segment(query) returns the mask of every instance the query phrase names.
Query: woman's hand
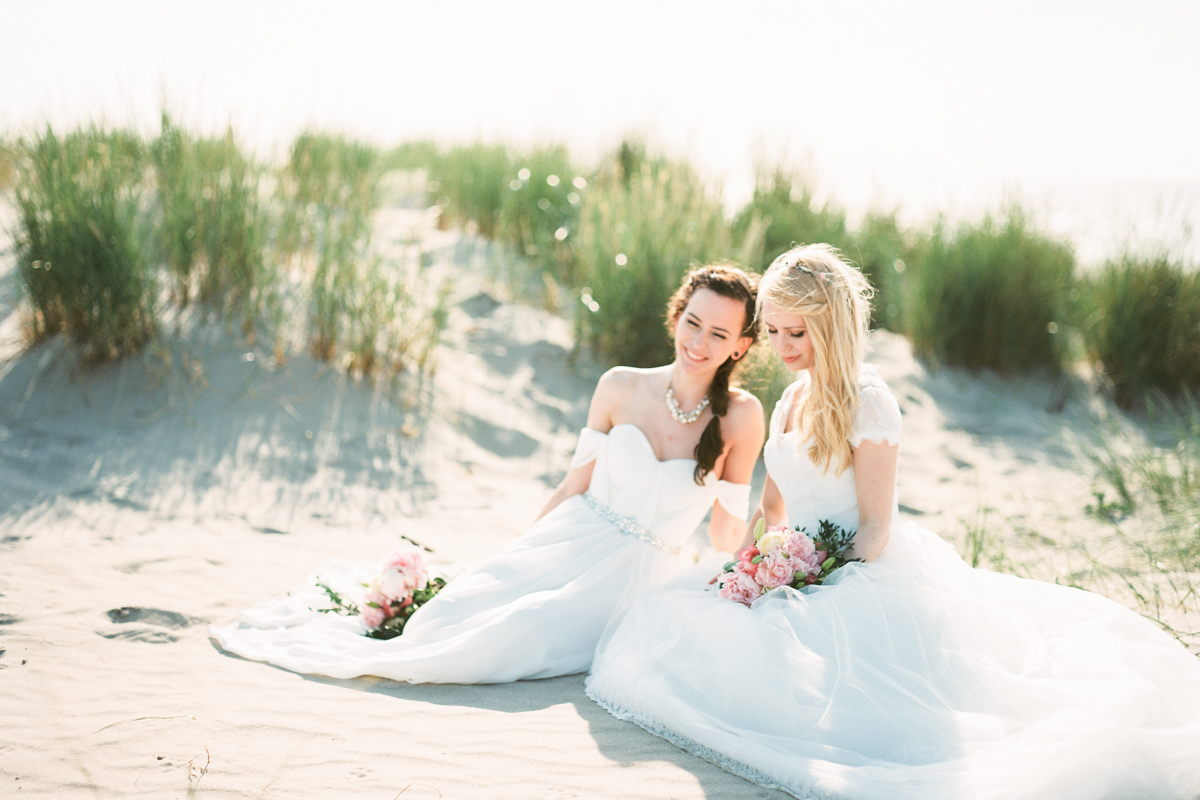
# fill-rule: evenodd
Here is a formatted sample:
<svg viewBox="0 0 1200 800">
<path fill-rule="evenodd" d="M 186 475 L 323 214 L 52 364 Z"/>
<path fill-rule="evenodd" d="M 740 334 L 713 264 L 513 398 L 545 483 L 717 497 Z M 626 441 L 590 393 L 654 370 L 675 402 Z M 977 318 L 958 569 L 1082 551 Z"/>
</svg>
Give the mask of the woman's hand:
<svg viewBox="0 0 1200 800">
<path fill-rule="evenodd" d="M 853 545 L 847 553 L 847 558 L 859 559 L 869 562 L 877 558 L 888 541 L 895 501 L 895 486 L 899 447 L 894 445 L 864 441 L 853 452 L 853 461 L 859 517 L 859 525 Z"/>
</svg>

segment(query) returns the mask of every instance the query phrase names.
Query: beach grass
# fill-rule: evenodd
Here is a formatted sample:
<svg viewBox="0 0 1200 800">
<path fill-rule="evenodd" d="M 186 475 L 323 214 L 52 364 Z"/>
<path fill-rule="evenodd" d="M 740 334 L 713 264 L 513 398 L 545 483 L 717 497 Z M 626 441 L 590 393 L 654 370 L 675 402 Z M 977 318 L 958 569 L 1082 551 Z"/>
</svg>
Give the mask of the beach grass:
<svg viewBox="0 0 1200 800">
<path fill-rule="evenodd" d="M 578 288 L 573 247 L 579 233 L 580 213 L 590 182 L 572 163 L 565 147 L 545 146 L 514 155 L 512 175 L 504 191 L 496 229 L 497 238 L 512 246 L 530 264 L 537 279 L 552 286 L 550 293 L 556 296 L 558 287 Z"/>
<path fill-rule="evenodd" d="M 736 242 L 715 188 L 705 184 L 689 164 L 661 159 L 638 158 L 635 172 L 625 172 L 632 160 L 625 154 L 631 147 L 624 144 L 606 170 L 599 173 L 584 199 L 575 254 L 580 306 L 576 316 L 579 345 L 587 348 L 605 362 L 645 367 L 670 362 L 673 352 L 669 333 L 664 324 L 664 310 L 668 299 L 691 267 L 714 263 L 745 263 L 747 256 L 756 257 L 762 240 L 751 232 Z"/>
<path fill-rule="evenodd" d="M 14 185 L 16 177 L 17 149 L 15 142 L 7 137 L 0 137 L 0 193 L 7 192 Z"/>
<path fill-rule="evenodd" d="M 845 252 L 851 251 L 852 238 L 846 222 L 845 211 L 830 202 L 818 203 L 812 185 L 800 173 L 781 166 L 759 169 L 751 199 L 734 217 L 733 230 L 741 238 L 749 234 L 761 237 L 762 249 L 757 262 L 750 265 L 761 272 L 778 256 L 796 244 L 827 243 Z"/>
<path fill-rule="evenodd" d="M 371 250 L 372 215 L 379 201 L 379 151 L 372 146 L 334 135 L 305 131 L 294 142 L 279 181 L 281 219 L 278 250 L 281 260 L 290 261 L 307 280 L 308 298 L 309 346 L 314 356 L 330 361 L 339 353 L 352 323 L 359 328 L 354 337 L 363 340 L 364 309 L 369 305 L 362 293 L 381 291 Z M 378 316 L 367 314 L 366 321 L 377 322 Z"/>
<path fill-rule="evenodd" d="M 1000 372 L 1061 371 L 1069 351 L 1065 334 L 1070 312 L 1069 296 L 1074 280 L 1075 256 L 1071 246 L 1038 229 L 1024 209 L 1011 205 L 997 214 L 984 215 L 983 220 L 952 225 L 940 219 L 905 271 L 905 329 L 918 355 L 951 365 L 972 368 L 986 368 Z"/>
<path fill-rule="evenodd" d="M 1087 277 L 1081 288 L 1082 328 L 1089 355 L 1101 365 L 1119 404 L 1129 407 L 1139 404 L 1149 392 L 1157 391 L 1177 396 L 1186 391 L 1200 389 L 1200 272 L 1166 255 L 1140 255 L 1127 254 L 1108 262 L 1098 273 Z"/>
<path fill-rule="evenodd" d="M 156 332 L 156 280 L 147 243 L 151 224 L 144 199 L 148 180 L 146 144 L 133 132 L 91 126 L 61 136 L 48 127 L 35 135 L 19 139 L 15 144 L 16 162 L 14 193 L 18 215 L 14 238 L 17 266 L 29 300 L 26 329 L 34 340 L 63 332 L 83 344 L 91 358 L 103 359 L 138 350 Z"/>
<path fill-rule="evenodd" d="M 1120 561 L 1110 556 L 1092 559 L 1092 571 L 1100 579 L 1132 597 L 1139 610 L 1190 645 L 1200 645 L 1200 407 L 1193 396 L 1187 393 L 1175 401 L 1161 394 L 1149 397 L 1145 430 L 1121 430 L 1111 425 L 1096 437 L 1096 445 L 1089 453 L 1096 476 L 1095 502 L 1087 506 L 1088 513 L 1108 527 L 1125 555 Z"/>
<path fill-rule="evenodd" d="M 438 155 L 430 169 L 431 195 L 447 217 L 460 225 L 472 224 L 481 235 L 492 239 L 495 235 L 505 197 L 516 172 L 510 150 L 506 145 L 476 142 L 468 145 L 457 145 Z"/>
<path fill-rule="evenodd" d="M 778 256 L 796 244 L 826 243 L 838 248 L 848 261 L 861 269 L 875 290 L 872 319 L 873 326 L 899 331 L 904 325 L 903 271 L 913 258 L 920 238 L 901 224 L 895 211 L 870 210 L 855 228 L 848 224 L 845 211 L 830 200 L 818 201 L 815 189 L 801 172 L 778 165 L 759 170 L 751 200 L 733 218 L 734 237 L 762 236 L 762 254 L 752 265 L 762 272 Z"/>
<path fill-rule="evenodd" d="M 239 318 L 245 335 L 252 336 L 269 290 L 274 281 L 265 252 L 270 212 L 259 191 L 263 169 L 246 156 L 230 129 L 221 137 L 197 138 L 179 127 L 163 112 L 159 137 L 149 146 L 155 171 L 160 216 L 157 222 L 158 259 L 169 268 L 174 303 L 184 308 L 195 298 L 226 319 Z"/>
</svg>

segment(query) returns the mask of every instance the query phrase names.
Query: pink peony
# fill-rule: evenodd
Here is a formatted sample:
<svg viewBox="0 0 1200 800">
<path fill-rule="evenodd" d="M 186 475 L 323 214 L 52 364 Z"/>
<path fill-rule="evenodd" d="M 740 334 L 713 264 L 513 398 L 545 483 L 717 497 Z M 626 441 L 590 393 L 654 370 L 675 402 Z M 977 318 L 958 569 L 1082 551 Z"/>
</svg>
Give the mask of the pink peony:
<svg viewBox="0 0 1200 800">
<path fill-rule="evenodd" d="M 421 552 L 412 546 L 393 551 L 385 561 L 382 573 L 374 584 L 385 595 L 398 601 L 405 599 L 414 591 L 426 587 L 428 578 Z"/>
<path fill-rule="evenodd" d="M 360 609 L 360 616 L 366 625 L 370 628 L 377 628 L 385 621 L 386 616 L 382 608 L 376 608 L 364 605 Z"/>
<path fill-rule="evenodd" d="M 794 531 L 789 537 L 784 549 L 794 558 L 806 561 L 810 559 L 814 552 L 814 543 L 807 535 L 800 531 Z"/>
<path fill-rule="evenodd" d="M 383 594 L 371 586 L 365 594 L 363 608 L 373 608 L 367 604 L 374 603 L 385 619 L 394 615 L 391 599 Z"/>
<path fill-rule="evenodd" d="M 726 573 L 722 576 L 720 589 L 718 593 L 721 597 L 748 606 L 761 595 L 762 589 L 752 576 L 744 572 L 739 568 L 735 568 L 733 572 Z"/>
<path fill-rule="evenodd" d="M 794 570 L 792 559 L 783 550 L 776 550 L 763 559 L 755 576 L 757 581 L 768 589 L 772 589 L 789 584 L 793 578 Z"/>
</svg>

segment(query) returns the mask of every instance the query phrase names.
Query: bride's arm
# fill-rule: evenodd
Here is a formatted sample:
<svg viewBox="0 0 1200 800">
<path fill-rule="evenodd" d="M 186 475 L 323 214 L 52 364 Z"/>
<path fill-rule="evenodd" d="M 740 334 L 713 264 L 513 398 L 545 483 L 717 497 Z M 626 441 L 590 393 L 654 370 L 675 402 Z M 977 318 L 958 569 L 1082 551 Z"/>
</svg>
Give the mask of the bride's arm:
<svg viewBox="0 0 1200 800">
<path fill-rule="evenodd" d="M 722 436 L 729 444 L 720 475 L 721 479 L 732 483 L 749 484 L 765 437 L 765 429 L 761 405 L 754 396 L 743 392 L 739 392 L 731 398 L 730 408 L 722 423 Z M 718 552 L 733 552 L 744 535 L 744 522 L 738 517 L 733 515 L 718 502 L 712 506 L 709 529 L 711 543 Z"/>
<path fill-rule="evenodd" d="M 899 447 L 894 445 L 864 441 L 853 451 L 853 461 L 859 517 L 859 527 L 852 547 L 846 556 L 872 562 L 881 553 L 888 540 L 892 517 Z"/>
<path fill-rule="evenodd" d="M 621 398 L 627 395 L 631 390 L 632 375 L 625 369 L 618 367 L 605 373 L 601 378 L 593 395 L 589 409 L 587 427 L 603 433 L 610 431 L 613 425 L 613 412 L 619 405 Z M 589 487 L 595 461 L 593 460 L 585 464 L 570 469 L 536 519 L 541 519 L 568 498 L 584 493 Z"/>
<path fill-rule="evenodd" d="M 786 509 L 782 496 L 777 486 L 768 473 L 765 482 L 760 504 L 746 526 L 742 541 L 735 552 L 739 552 L 754 543 L 753 532 L 759 520 L 763 518 L 765 526 L 785 526 L 787 521 Z"/>
</svg>

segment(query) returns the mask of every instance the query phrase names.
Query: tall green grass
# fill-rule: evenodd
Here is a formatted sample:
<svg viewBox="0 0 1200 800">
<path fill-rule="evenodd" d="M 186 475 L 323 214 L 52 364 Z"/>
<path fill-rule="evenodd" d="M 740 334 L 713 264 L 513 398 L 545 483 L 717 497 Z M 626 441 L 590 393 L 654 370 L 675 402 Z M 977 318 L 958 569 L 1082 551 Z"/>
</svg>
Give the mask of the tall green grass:
<svg viewBox="0 0 1200 800">
<path fill-rule="evenodd" d="M 921 238 L 917 233 L 902 226 L 895 211 L 887 212 L 874 210 L 867 213 L 853 233 L 852 239 L 846 246 L 845 255 L 860 268 L 875 290 L 873 301 L 872 323 L 874 327 L 900 332 L 904 331 L 907 323 L 906 278 L 908 265 L 916 260 L 922 244 Z"/>
<path fill-rule="evenodd" d="M 1164 256 L 1141 257 L 1125 255 L 1108 263 L 1099 273 L 1086 279 L 1081 294 L 1087 317 L 1082 327 L 1090 355 L 1101 363 L 1105 374 L 1112 383 L 1117 402 L 1127 407 L 1139 402 L 1153 390 L 1175 395 L 1189 389 L 1200 389 L 1200 273 Z"/>
<path fill-rule="evenodd" d="M 283 257 L 297 257 L 309 280 L 310 347 L 314 355 L 327 361 L 336 355 L 350 325 L 362 308 L 362 300 L 355 297 L 366 286 L 378 286 L 373 277 L 371 244 L 372 214 L 378 204 L 380 176 L 377 166 L 379 155 L 376 148 L 341 137 L 309 132 L 300 135 L 294 143 L 280 181 L 282 216 L 279 251 Z"/>
<path fill-rule="evenodd" d="M 430 171 L 431 193 L 448 218 L 462 225 L 474 223 L 481 235 L 491 238 L 495 235 L 505 197 L 516 171 L 511 154 L 505 145 L 477 143 L 453 147 L 438 156 Z"/>
<path fill-rule="evenodd" d="M 579 233 L 580 211 L 589 186 L 588 181 L 572 163 L 564 146 L 534 148 L 530 153 L 514 155 L 513 172 L 503 195 L 496 232 L 497 238 L 510 244 L 533 265 L 543 280 L 570 287 L 578 287 L 572 248 Z"/>
<path fill-rule="evenodd" d="M 907 331 L 916 353 L 953 365 L 1015 373 L 1037 369 L 1060 370 L 1068 350 L 1064 337 L 1075 262 L 1072 247 L 1035 228 L 1024 211 L 1014 205 L 998 216 L 985 216 L 982 221 L 952 226 L 940 220 L 905 274 L 908 286 L 905 311 Z"/>
<path fill-rule="evenodd" d="M 607 362 L 648 367 L 670 361 L 673 355 L 670 336 L 664 325 L 664 306 L 689 268 L 707 263 L 741 261 L 756 255 L 762 243 L 756 230 L 736 243 L 717 196 L 686 163 L 644 160 L 632 176 L 618 169 L 599 177 L 584 199 L 577 250 L 577 280 L 582 283 L 581 308 L 577 314 L 579 342 Z"/>
<path fill-rule="evenodd" d="M 777 165 L 772 169 L 760 170 L 750 202 L 737 213 L 732 224 L 735 236 L 758 235 L 760 230 L 764 247 L 756 265 L 762 272 L 777 257 L 794 245 L 823 242 L 839 248 L 845 258 L 860 268 L 876 291 L 872 321 L 875 326 L 896 330 L 902 330 L 904 322 L 903 272 L 915 253 L 917 237 L 902 227 L 895 212 L 869 211 L 856 229 L 848 224 L 845 211 L 830 201 L 818 203 L 814 188 L 802 175 Z"/>
<path fill-rule="evenodd" d="M 0 192 L 6 192 L 14 185 L 16 173 L 17 151 L 15 143 L 6 138 L 0 138 Z"/>
<path fill-rule="evenodd" d="M 738 212 L 733 221 L 733 231 L 742 238 L 749 234 L 762 237 L 762 251 L 757 263 L 752 265 L 762 272 L 775 258 L 797 244 L 828 243 L 846 252 L 851 251 L 852 237 L 847 227 L 845 212 L 829 202 L 818 205 L 812 186 L 798 174 L 778 165 L 772 170 L 759 170 L 750 202 Z"/>
<path fill-rule="evenodd" d="M 283 167 L 271 171 L 241 150 L 232 131 L 215 138 L 198 137 L 178 126 L 164 112 L 158 137 L 147 143 L 133 133 L 91 127 L 60 135 L 51 130 L 12 143 L 12 194 L 19 212 L 14 237 L 19 273 L 28 298 L 27 326 L 33 339 L 64 332 L 84 342 L 94 357 L 109 357 L 136 350 L 159 328 L 161 316 L 194 303 L 228 321 L 238 318 L 251 341 L 264 317 L 273 324 L 277 359 L 285 359 L 288 344 L 301 336 L 318 357 L 338 361 L 363 374 L 432 369 L 434 351 L 446 322 L 449 281 L 429 270 L 418 241 L 414 255 L 386 256 L 372 244 L 373 218 L 380 200 L 381 160 L 376 148 L 340 137 L 309 132 L 297 138 Z M 159 302 L 158 283 L 170 287 Z"/>
<path fill-rule="evenodd" d="M 195 297 L 224 316 L 240 315 L 244 332 L 251 336 L 263 307 L 267 291 L 274 281 L 265 253 L 269 226 L 268 211 L 260 195 L 261 168 L 243 153 L 230 130 L 221 138 L 198 138 L 177 127 L 164 112 L 159 137 L 151 146 L 161 217 L 159 221 L 159 254 L 171 272 L 174 301 L 184 307 Z"/>
<path fill-rule="evenodd" d="M 32 305 L 26 326 L 35 339 L 63 332 L 84 344 L 93 358 L 105 358 L 139 349 L 156 330 L 156 283 L 147 246 L 149 222 L 144 202 L 147 180 L 145 144 L 135 133 L 91 127 L 61 136 L 48 127 L 38 135 L 17 141 L 15 196 L 19 219 L 14 241 L 18 269 Z"/>
</svg>

